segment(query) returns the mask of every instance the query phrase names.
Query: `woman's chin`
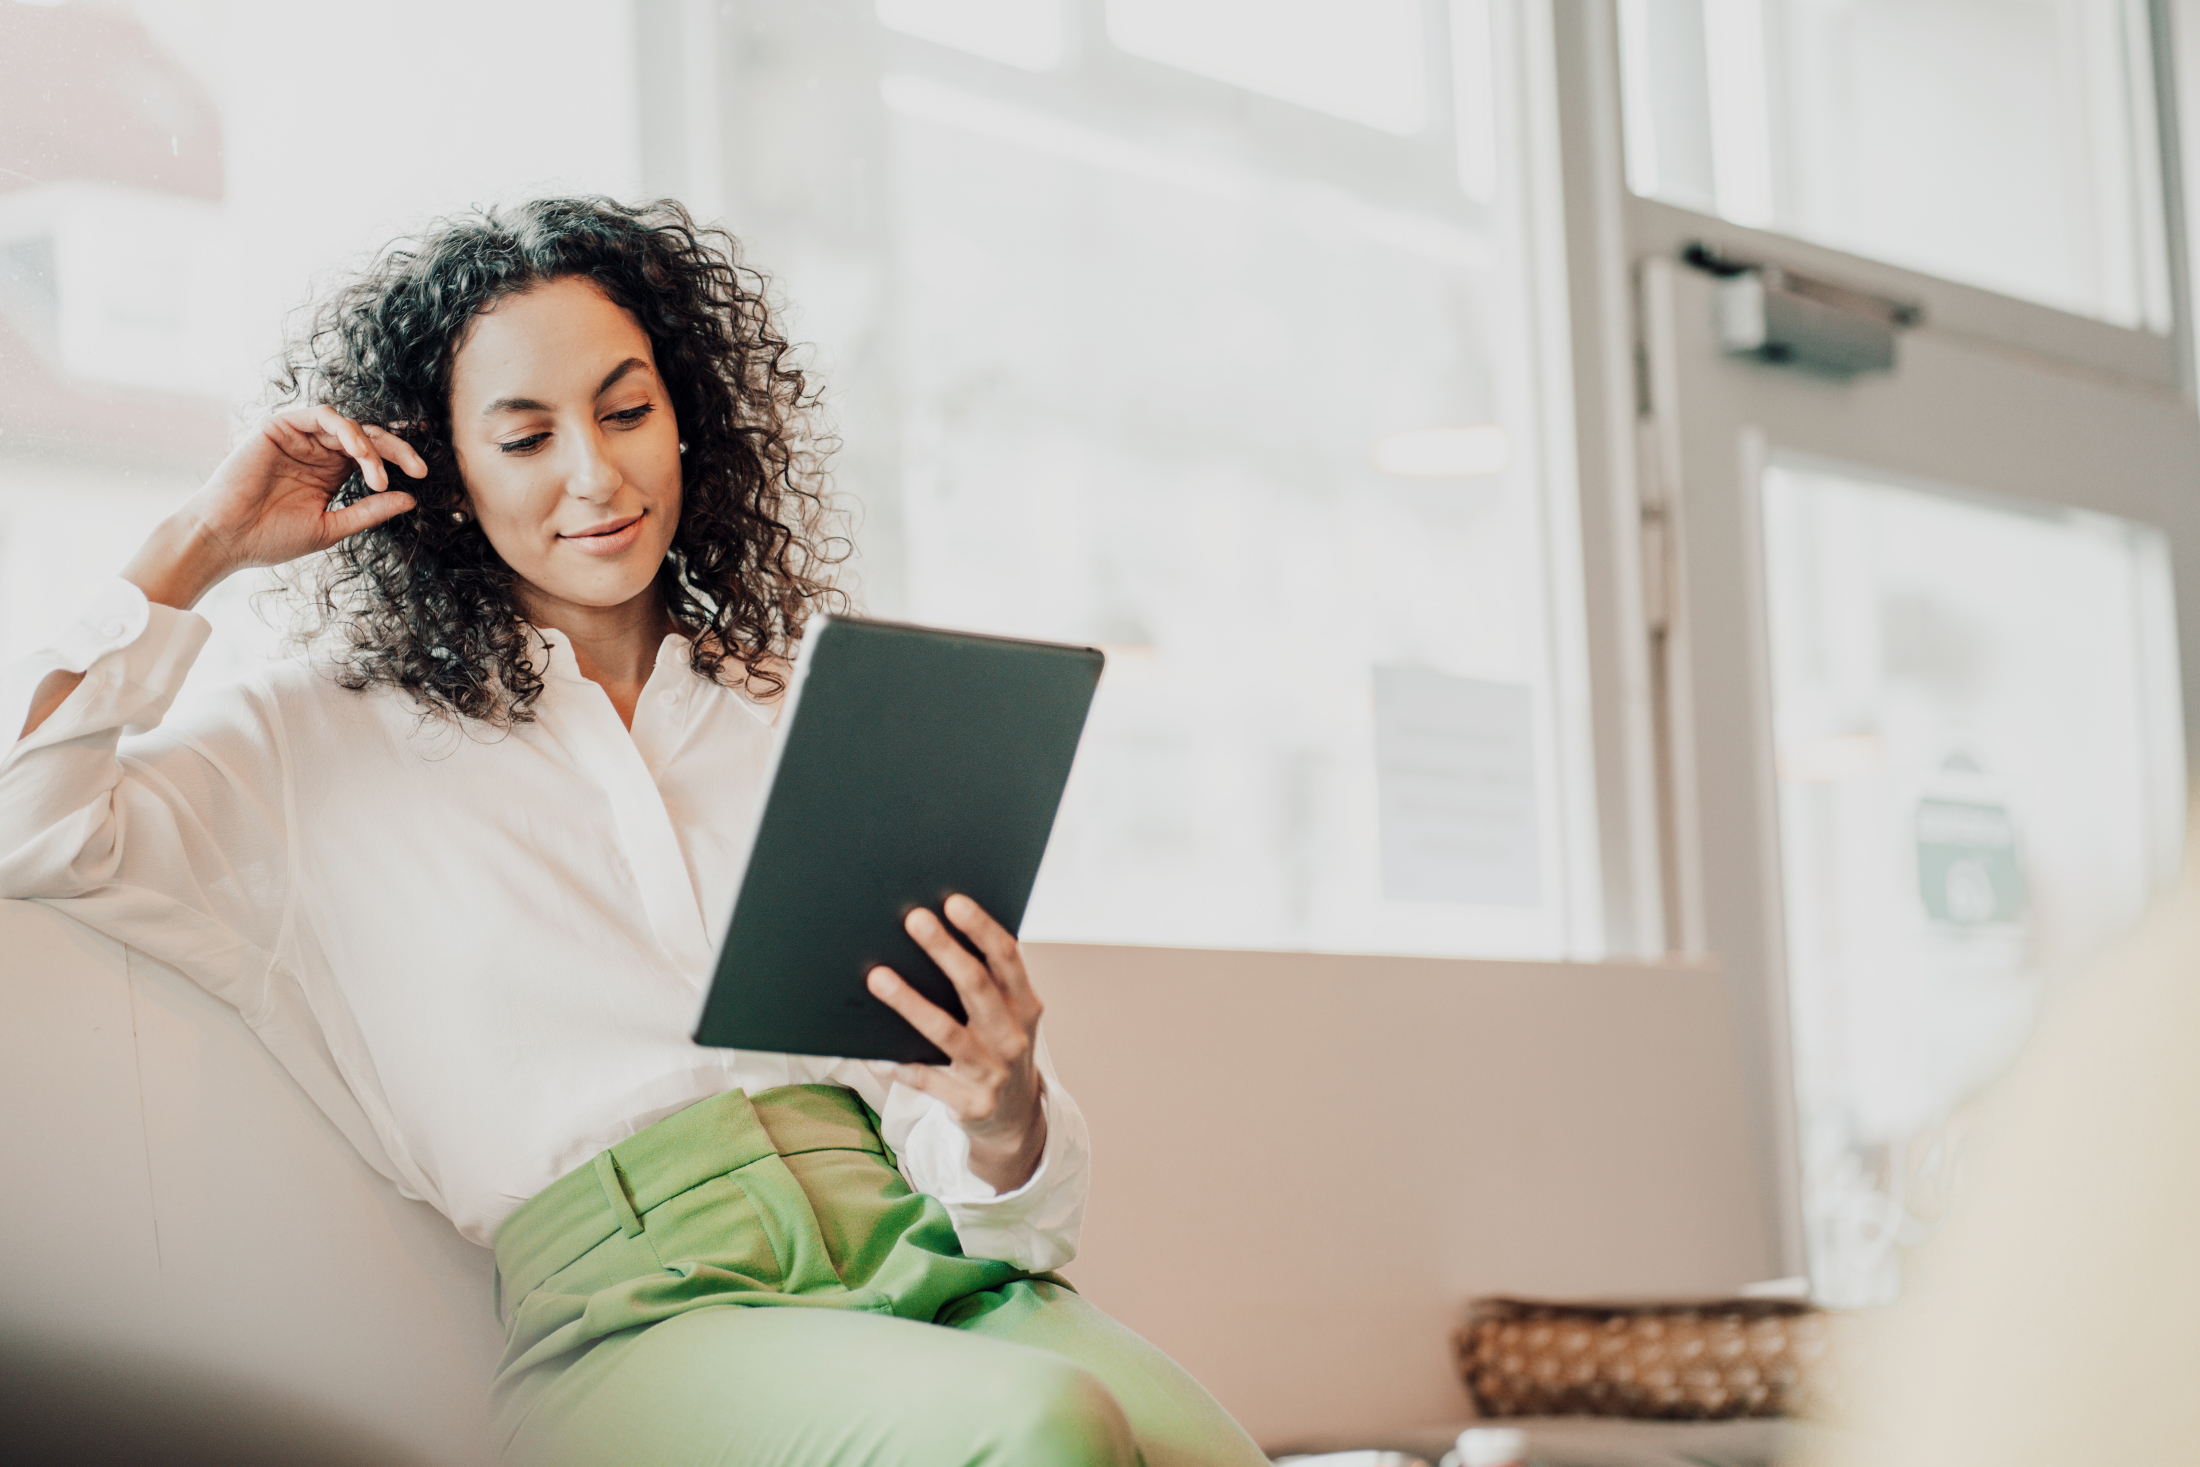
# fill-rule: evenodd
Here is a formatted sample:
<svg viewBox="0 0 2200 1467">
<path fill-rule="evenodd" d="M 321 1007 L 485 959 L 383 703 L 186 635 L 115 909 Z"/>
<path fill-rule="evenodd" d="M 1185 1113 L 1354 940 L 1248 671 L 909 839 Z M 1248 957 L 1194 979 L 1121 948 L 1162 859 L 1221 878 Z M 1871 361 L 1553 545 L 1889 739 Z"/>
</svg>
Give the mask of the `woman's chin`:
<svg viewBox="0 0 2200 1467">
<path fill-rule="evenodd" d="M 586 567 L 597 574 L 550 574 L 522 575 L 525 590 L 520 600 L 537 602 L 544 610 L 559 606 L 584 611 L 615 611 L 653 593 L 657 579 L 657 566 Z M 534 617 L 534 608 L 522 606 Z"/>
</svg>

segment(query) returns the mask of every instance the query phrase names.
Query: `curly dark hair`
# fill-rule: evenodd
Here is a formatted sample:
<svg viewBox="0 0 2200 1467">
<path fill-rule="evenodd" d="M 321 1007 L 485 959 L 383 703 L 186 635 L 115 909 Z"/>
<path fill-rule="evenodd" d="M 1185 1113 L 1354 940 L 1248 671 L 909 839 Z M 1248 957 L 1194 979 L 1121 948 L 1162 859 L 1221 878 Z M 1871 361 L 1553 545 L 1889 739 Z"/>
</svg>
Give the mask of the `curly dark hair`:
<svg viewBox="0 0 2200 1467">
<path fill-rule="evenodd" d="M 398 480 L 420 507 L 348 539 L 305 566 L 292 582 L 305 611 L 298 636 L 331 647 L 338 681 L 354 690 L 382 684 L 404 689 L 429 713 L 501 726 L 528 721 L 544 684 L 528 655 L 533 630 L 519 613 L 511 573 L 476 524 L 453 521 L 465 498 L 452 441 L 449 398 L 453 360 L 472 319 L 499 300 L 564 277 L 587 277 L 634 317 L 648 336 L 685 443 L 681 515 L 658 587 L 671 620 L 693 640 L 692 671 L 710 681 L 739 681 L 770 694 L 784 685 L 774 663 L 789 656 L 809 614 L 845 604 L 829 573 L 849 550 L 826 496 L 825 460 L 835 443 L 819 429 L 818 395 L 771 316 L 765 277 L 743 264 L 738 243 L 725 231 L 702 228 L 672 199 L 635 206 L 587 197 L 547 199 L 436 220 L 416 236 L 395 241 L 308 311 L 291 337 L 272 382 L 274 406 L 325 402 L 355 420 L 388 426 L 420 451 L 430 470 L 422 481 Z M 331 500 L 346 505 L 371 492 L 356 469 Z"/>
</svg>

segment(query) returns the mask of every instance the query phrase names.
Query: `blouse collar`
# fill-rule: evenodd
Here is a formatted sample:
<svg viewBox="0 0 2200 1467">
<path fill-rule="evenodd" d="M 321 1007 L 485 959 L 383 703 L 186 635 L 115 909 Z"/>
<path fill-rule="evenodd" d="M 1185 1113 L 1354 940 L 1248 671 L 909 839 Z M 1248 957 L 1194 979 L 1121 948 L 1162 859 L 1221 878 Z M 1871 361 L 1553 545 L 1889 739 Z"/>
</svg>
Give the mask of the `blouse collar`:
<svg viewBox="0 0 2200 1467">
<path fill-rule="evenodd" d="M 530 626 L 526 645 L 529 664 L 536 674 L 547 682 L 577 683 L 587 681 L 578 669 L 577 660 L 566 635 L 554 629 Z M 654 664 L 657 669 L 684 666 L 690 659 L 693 644 L 685 635 L 675 632 L 666 635 L 660 643 Z"/>
</svg>

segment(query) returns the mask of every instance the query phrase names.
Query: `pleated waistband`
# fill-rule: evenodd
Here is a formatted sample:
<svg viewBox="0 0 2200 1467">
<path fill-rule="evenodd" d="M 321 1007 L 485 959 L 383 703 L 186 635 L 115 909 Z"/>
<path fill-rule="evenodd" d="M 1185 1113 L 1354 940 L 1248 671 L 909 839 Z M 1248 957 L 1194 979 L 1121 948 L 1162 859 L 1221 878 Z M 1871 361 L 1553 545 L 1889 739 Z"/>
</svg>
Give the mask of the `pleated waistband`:
<svg viewBox="0 0 2200 1467">
<path fill-rule="evenodd" d="M 634 1134 L 562 1177 L 523 1204 L 502 1223 L 494 1239 L 500 1301 L 516 1302 L 616 1232 L 643 1232 L 642 1214 L 704 1182 L 771 1156 L 830 1150 L 858 1150 L 892 1160 L 869 1111 L 854 1091 L 839 1085 L 809 1084 L 774 1088 L 752 1097 L 737 1089 L 699 1102 Z"/>
</svg>

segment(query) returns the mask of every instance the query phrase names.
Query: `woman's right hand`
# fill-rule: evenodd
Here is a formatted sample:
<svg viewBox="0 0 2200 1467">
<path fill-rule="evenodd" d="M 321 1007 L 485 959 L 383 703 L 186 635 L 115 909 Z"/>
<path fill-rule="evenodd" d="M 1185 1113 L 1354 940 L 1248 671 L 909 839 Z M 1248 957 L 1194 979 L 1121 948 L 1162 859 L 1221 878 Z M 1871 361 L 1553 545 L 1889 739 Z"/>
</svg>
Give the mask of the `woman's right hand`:
<svg viewBox="0 0 2200 1467">
<path fill-rule="evenodd" d="M 426 476 L 428 466 L 415 449 L 382 428 L 360 424 L 325 405 L 293 407 L 268 416 L 236 446 L 203 487 L 155 530 L 122 573 L 154 602 L 187 610 L 231 573 L 255 566 L 276 565 L 321 550 L 417 506 L 413 495 L 390 488 L 385 458 L 416 479 Z M 38 683 L 20 738 L 36 732 L 81 683 L 84 674 L 57 668 Z M 327 503 L 356 464 L 374 493 L 332 514 Z"/>
<path fill-rule="evenodd" d="M 426 476 L 428 466 L 416 450 L 383 428 L 360 424 L 325 405 L 292 407 L 266 417 L 237 445 L 200 490 L 158 527 L 123 573 L 156 602 L 187 609 L 228 575 L 248 567 L 277 565 L 320 550 L 416 507 L 414 496 L 391 488 L 385 459 L 416 479 Z M 375 492 L 338 511 L 328 512 L 328 500 L 356 466 Z"/>
</svg>

